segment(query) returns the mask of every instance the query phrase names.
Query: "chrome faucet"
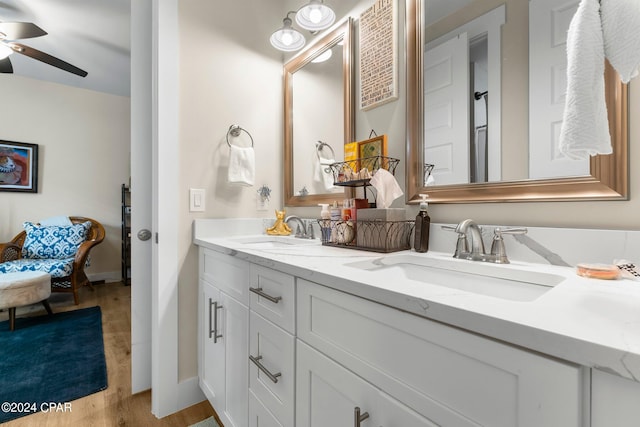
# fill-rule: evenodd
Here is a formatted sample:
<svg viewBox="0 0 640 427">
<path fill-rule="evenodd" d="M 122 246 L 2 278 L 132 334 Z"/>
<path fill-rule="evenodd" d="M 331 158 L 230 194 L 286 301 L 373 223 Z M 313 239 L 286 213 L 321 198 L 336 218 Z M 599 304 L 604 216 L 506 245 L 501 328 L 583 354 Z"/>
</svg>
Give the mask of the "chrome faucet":
<svg viewBox="0 0 640 427">
<path fill-rule="evenodd" d="M 290 215 L 285 218 L 283 222 L 287 223 L 291 220 L 295 220 L 298 224 L 295 234 L 295 237 L 300 238 L 311 239 L 315 238 L 312 224 L 310 221 L 307 225 L 304 220 L 299 217 L 295 215 Z"/>
<path fill-rule="evenodd" d="M 486 255 L 485 252 L 484 242 L 482 237 L 482 233 L 480 228 L 476 222 L 470 219 L 466 219 L 458 224 L 455 230 L 459 236 L 466 236 L 468 230 L 471 237 L 471 251 L 466 253 L 466 259 L 479 260 Z"/>
<path fill-rule="evenodd" d="M 453 256 L 456 258 L 487 262 L 507 264 L 509 263 L 503 238 L 503 234 L 527 234 L 527 228 L 495 228 L 490 254 L 486 253 L 481 229 L 476 222 L 470 219 L 466 219 L 455 226 L 442 226 L 443 229 L 455 231 L 458 235 L 455 252 Z M 471 251 L 469 248 L 467 234 L 471 235 Z"/>
</svg>

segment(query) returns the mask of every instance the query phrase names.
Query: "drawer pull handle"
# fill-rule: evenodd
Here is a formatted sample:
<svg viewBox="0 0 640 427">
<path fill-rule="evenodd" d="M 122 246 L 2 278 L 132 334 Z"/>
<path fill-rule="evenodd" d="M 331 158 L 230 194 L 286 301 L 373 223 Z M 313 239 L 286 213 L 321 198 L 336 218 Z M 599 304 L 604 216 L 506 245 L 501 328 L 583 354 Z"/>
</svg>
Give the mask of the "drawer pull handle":
<svg viewBox="0 0 640 427">
<path fill-rule="evenodd" d="M 360 407 L 355 407 L 354 412 L 354 427 L 359 427 L 361 426 L 361 422 L 369 418 L 370 417 L 368 412 L 366 412 L 361 415 L 361 411 Z"/>
<path fill-rule="evenodd" d="M 282 298 L 281 296 L 275 297 L 272 296 L 265 293 L 264 293 L 262 288 L 256 288 L 250 287 L 249 290 L 254 293 L 272 302 L 277 304 Z"/>
<path fill-rule="evenodd" d="M 260 363 L 262 356 L 258 356 L 256 357 L 249 355 L 249 358 L 258 368 L 260 370 L 269 377 L 269 378 L 272 382 L 277 383 L 279 378 L 282 374 L 279 372 L 275 374 L 272 374 L 265 366 Z"/>
<path fill-rule="evenodd" d="M 223 307 L 222 305 L 218 305 L 217 301 L 214 302 L 210 297 L 209 300 L 209 338 L 213 338 L 215 344 L 219 338 L 222 338 L 222 334 L 218 334 L 218 328 L 217 313 L 218 309 L 222 309 Z M 212 311 L 212 306 L 214 308 Z M 213 327 L 211 326 L 213 322 Z"/>
</svg>

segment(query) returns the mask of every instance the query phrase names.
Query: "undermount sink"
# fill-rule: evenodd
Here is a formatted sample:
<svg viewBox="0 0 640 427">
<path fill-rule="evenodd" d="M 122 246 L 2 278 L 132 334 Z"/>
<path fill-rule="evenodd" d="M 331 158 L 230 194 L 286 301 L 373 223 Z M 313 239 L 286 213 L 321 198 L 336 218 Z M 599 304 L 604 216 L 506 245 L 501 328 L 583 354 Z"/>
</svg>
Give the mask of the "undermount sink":
<svg viewBox="0 0 640 427">
<path fill-rule="evenodd" d="M 312 245 L 319 242 L 317 240 L 309 239 L 296 238 L 292 236 L 280 236 L 262 235 L 260 236 L 246 236 L 229 238 L 229 240 L 242 244 L 248 247 L 259 249 L 280 248 L 289 248 L 304 245 Z"/>
<path fill-rule="evenodd" d="M 560 275 L 522 269 L 512 265 L 500 265 L 461 260 L 429 258 L 409 255 L 383 258 L 346 264 L 351 267 L 371 271 L 383 271 L 391 277 L 403 277 L 410 280 L 437 285 L 462 291 L 516 301 L 533 301 L 566 279 Z"/>
</svg>

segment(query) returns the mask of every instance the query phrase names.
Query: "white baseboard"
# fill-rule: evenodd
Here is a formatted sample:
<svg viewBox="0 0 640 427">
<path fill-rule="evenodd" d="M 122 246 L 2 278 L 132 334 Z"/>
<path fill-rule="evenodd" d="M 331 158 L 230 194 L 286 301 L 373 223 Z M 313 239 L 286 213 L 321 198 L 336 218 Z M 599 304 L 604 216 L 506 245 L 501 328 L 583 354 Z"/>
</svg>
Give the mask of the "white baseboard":
<svg viewBox="0 0 640 427">
<path fill-rule="evenodd" d="M 87 274 L 87 276 L 91 282 L 102 281 L 106 283 L 118 282 L 122 281 L 122 276 L 121 271 L 116 271 L 103 272 L 95 273 L 91 273 Z"/>
<path fill-rule="evenodd" d="M 206 397 L 200 388 L 198 378 L 197 376 L 182 381 L 178 383 L 178 392 L 175 394 L 178 400 L 177 405 L 177 411 L 184 409 L 206 400 Z"/>
</svg>

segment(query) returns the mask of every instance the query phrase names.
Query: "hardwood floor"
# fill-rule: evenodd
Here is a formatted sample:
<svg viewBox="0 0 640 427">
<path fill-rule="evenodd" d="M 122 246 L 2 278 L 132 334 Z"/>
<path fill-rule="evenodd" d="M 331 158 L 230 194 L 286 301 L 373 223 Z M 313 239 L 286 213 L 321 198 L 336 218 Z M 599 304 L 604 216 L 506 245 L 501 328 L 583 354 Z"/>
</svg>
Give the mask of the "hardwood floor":
<svg viewBox="0 0 640 427">
<path fill-rule="evenodd" d="M 216 414 L 210 404 L 206 401 L 162 419 L 157 419 L 151 412 L 151 391 L 131 395 L 131 343 L 130 330 L 131 326 L 130 293 L 131 287 L 126 287 L 119 283 L 94 285 L 94 292 L 85 287 L 80 292 L 80 306 L 74 306 L 72 294 L 53 293 L 49 301 L 54 312 L 58 312 L 99 305 L 102 311 L 103 331 L 108 377 L 108 389 L 71 402 L 71 412 L 40 412 L 2 424 L 7 427 L 66 427 L 70 426 L 95 427 L 127 426 L 142 427 L 185 427 Z M 43 315 L 47 313 L 40 303 L 29 307 L 18 308 L 16 317 L 32 315 Z M 8 316 L 6 312 L 1 312 L 0 320 L 6 320 Z"/>
</svg>

